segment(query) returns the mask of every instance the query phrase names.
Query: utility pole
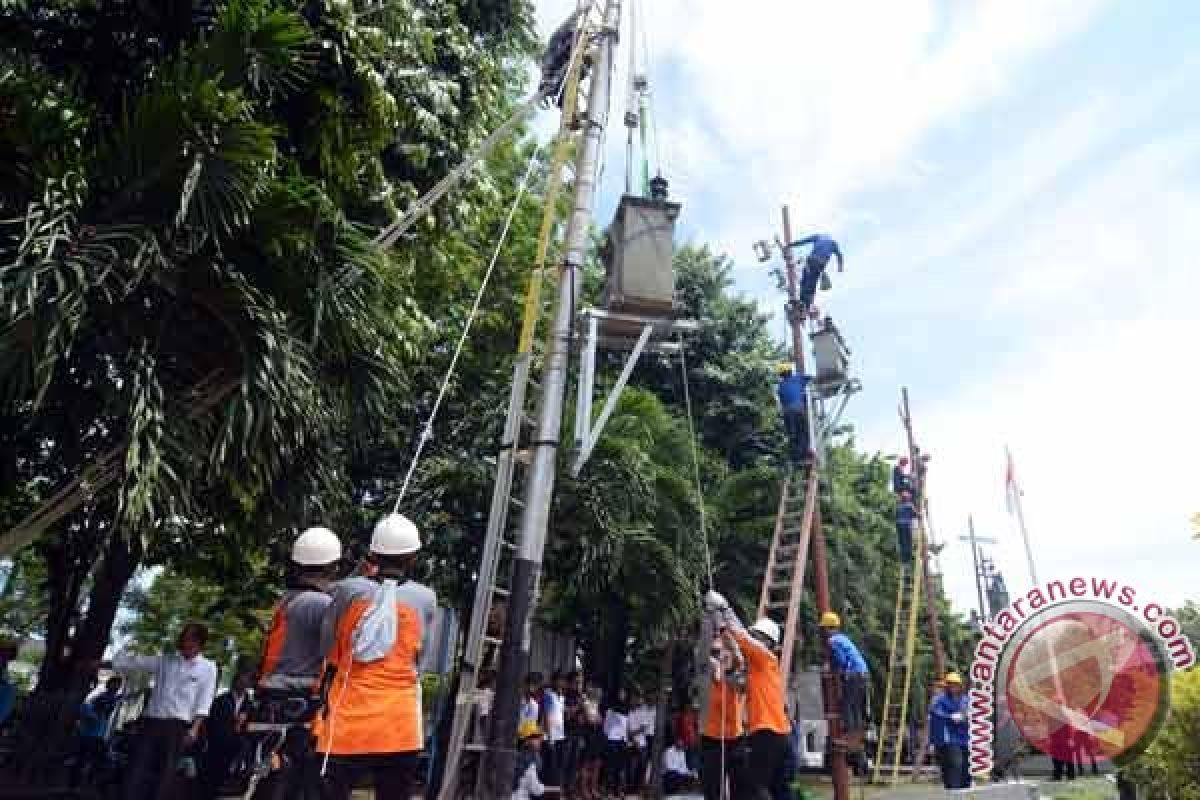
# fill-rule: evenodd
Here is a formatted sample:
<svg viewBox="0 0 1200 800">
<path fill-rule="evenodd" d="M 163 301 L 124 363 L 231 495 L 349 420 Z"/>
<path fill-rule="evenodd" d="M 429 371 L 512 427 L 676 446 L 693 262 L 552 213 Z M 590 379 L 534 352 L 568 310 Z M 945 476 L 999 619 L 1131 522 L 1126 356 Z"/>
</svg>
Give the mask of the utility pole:
<svg viewBox="0 0 1200 800">
<path fill-rule="evenodd" d="M 1018 522 L 1019 529 L 1022 536 L 1032 587 L 1039 587 L 1039 583 L 1023 512 L 1022 493 L 1016 481 L 1011 453 L 1006 446 L 1006 455 L 1008 474 L 1008 481 L 1010 485 L 1006 487 L 1009 493 L 1010 501 Z"/>
<path fill-rule="evenodd" d="M 504 800 L 511 796 L 517 723 L 523 678 L 529 661 L 530 623 L 536 600 L 554 485 L 569 360 L 569 348 L 578 288 L 583 281 L 576 275 L 586 256 L 596 187 L 597 167 L 610 105 L 611 77 L 621 12 L 620 0 L 606 0 L 591 76 L 586 110 L 579 120 L 584 129 L 575 167 L 572 210 L 565 233 L 564 260 L 560 267 L 554 318 L 547 337 L 537 422 L 532 445 L 532 461 L 526 486 L 503 641 L 500 651 L 491 729 L 483 768 L 486 779 L 485 797 Z"/>
<path fill-rule="evenodd" d="M 934 660 L 934 673 L 939 682 L 945 673 L 945 655 L 940 636 L 940 621 L 934 591 L 935 587 L 930 572 L 930 557 L 927 537 L 922 537 L 920 558 L 921 556 L 924 571 L 927 624 Z M 914 486 L 917 496 L 923 525 L 928 516 L 928 499 L 925 484 L 925 468 L 922 454 L 914 438 L 907 387 L 901 387 L 902 401 L 901 415 L 907 438 L 910 456 L 914 473 Z"/>
<path fill-rule="evenodd" d="M 822 675 L 823 702 L 831 740 L 831 771 L 835 800 L 850 800 L 849 781 L 847 766 L 847 749 L 840 716 L 839 690 L 832 673 L 831 650 L 827 640 Z M 785 205 L 782 210 L 783 218 L 783 252 L 786 268 L 788 296 L 788 317 L 791 329 L 794 361 L 797 375 L 805 375 L 805 337 L 803 309 L 799 308 L 795 256 L 790 244 L 793 240 L 789 210 Z M 811 549 L 814 577 L 814 591 L 819 615 L 832 610 L 829 587 L 826 544 L 822 528 L 819 491 L 814 498 L 815 505 L 812 514 Z M 815 430 L 810 399 L 808 409 L 810 439 L 815 442 Z M 809 466 L 815 471 L 822 459 L 818 458 Z"/>
<path fill-rule="evenodd" d="M 989 538 L 976 536 L 973 521 L 973 516 L 969 515 L 968 520 L 969 535 L 959 537 L 960 540 L 969 542 L 972 552 L 973 563 L 979 608 L 981 619 L 986 620 L 990 618 L 989 607 L 985 602 L 984 587 L 982 582 L 983 578 L 979 556 L 979 544 L 986 543 L 995 544 L 997 540 Z"/>
</svg>

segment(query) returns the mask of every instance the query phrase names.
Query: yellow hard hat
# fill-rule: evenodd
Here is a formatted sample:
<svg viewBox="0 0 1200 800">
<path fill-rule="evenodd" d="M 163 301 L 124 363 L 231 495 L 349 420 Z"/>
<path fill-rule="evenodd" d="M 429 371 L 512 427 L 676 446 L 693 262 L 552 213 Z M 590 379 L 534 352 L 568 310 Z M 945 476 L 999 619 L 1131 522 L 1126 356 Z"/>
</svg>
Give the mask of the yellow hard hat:
<svg viewBox="0 0 1200 800">
<path fill-rule="evenodd" d="M 794 370 L 794 364 L 789 361 L 782 361 L 777 364 L 777 372 L 782 373 L 790 372 Z"/>
<path fill-rule="evenodd" d="M 961 686 L 963 683 L 961 676 L 955 672 L 950 672 L 945 675 L 944 682 L 946 684 L 953 684 Z"/>
<path fill-rule="evenodd" d="M 841 626 L 839 614 L 828 610 L 821 615 L 819 625 L 824 628 L 836 628 Z"/>
<path fill-rule="evenodd" d="M 531 720 L 525 720 L 519 727 L 517 732 L 519 741 L 524 741 L 530 738 L 543 736 L 543 732 L 535 721 Z"/>
</svg>

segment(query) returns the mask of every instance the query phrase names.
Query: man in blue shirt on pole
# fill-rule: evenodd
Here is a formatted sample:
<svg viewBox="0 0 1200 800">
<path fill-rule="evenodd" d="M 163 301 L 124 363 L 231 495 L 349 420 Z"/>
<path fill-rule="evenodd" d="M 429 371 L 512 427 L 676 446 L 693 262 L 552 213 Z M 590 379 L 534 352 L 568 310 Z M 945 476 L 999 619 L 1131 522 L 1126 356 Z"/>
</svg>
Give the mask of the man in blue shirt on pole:
<svg viewBox="0 0 1200 800">
<path fill-rule="evenodd" d="M 951 672 L 944 677 L 945 690 L 936 697 L 930 707 L 930 740 L 937 748 L 944 789 L 970 788 L 971 783 L 969 764 L 969 702 L 963 691 L 963 682 L 959 673 Z"/>
<path fill-rule="evenodd" d="M 861 743 L 861 736 L 865 730 L 866 716 L 866 688 L 868 669 L 866 662 L 858 648 L 848 636 L 840 631 L 840 617 L 835 612 L 829 611 L 821 614 L 820 627 L 827 633 L 831 654 L 832 668 L 839 677 L 841 685 L 841 714 L 843 733 L 849 743 L 852 739 Z"/>
<path fill-rule="evenodd" d="M 791 362 L 783 362 L 779 364 L 780 381 L 777 391 L 785 428 L 789 439 L 791 460 L 794 466 L 801 466 L 809 462 L 813 454 L 809 435 L 807 386 L 811 379 L 808 375 L 795 375 Z"/>
<path fill-rule="evenodd" d="M 837 259 L 839 272 L 845 271 L 843 257 L 836 241 L 826 234 L 817 234 L 791 243 L 788 247 L 802 247 L 811 244 L 811 248 L 802 272 L 799 302 L 801 311 L 805 311 L 812 305 L 818 285 L 824 275 L 831 256 Z M 830 288 L 827 276 L 821 284 L 823 288 Z"/>
<path fill-rule="evenodd" d="M 902 563 L 907 564 L 911 563 L 913 559 L 913 530 L 918 513 L 909 491 L 902 491 L 896 509 L 896 524 L 899 554 Z"/>
</svg>

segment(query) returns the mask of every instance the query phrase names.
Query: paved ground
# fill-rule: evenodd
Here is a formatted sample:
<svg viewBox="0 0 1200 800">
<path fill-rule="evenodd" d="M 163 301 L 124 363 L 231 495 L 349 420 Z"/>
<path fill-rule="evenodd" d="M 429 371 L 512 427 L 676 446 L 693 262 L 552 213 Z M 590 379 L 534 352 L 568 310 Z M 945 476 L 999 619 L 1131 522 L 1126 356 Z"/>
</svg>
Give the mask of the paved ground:
<svg viewBox="0 0 1200 800">
<path fill-rule="evenodd" d="M 1103 777 L 1094 778 L 1090 777 L 1069 783 L 1055 783 L 1047 781 L 1036 781 L 1043 800 L 1117 800 L 1115 785 Z M 959 793 L 950 793 L 931 783 L 912 783 L 902 782 L 895 787 L 881 787 L 852 783 L 851 800 L 937 800 L 956 797 Z M 826 781 L 804 782 L 803 789 L 809 796 L 808 800 L 832 800 L 832 789 Z"/>
</svg>

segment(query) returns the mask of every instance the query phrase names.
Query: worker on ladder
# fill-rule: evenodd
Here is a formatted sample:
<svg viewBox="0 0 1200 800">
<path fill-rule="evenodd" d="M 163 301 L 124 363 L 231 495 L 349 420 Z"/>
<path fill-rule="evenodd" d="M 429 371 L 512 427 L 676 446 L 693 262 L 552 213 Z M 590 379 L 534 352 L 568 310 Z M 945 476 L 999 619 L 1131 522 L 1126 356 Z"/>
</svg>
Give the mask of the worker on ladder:
<svg viewBox="0 0 1200 800">
<path fill-rule="evenodd" d="M 747 631 L 724 597 L 711 589 L 705 597 L 705 607 L 719 629 L 725 629 L 740 648 L 747 664 L 746 719 L 749 736 L 749 753 L 744 796 L 756 800 L 769 800 L 773 788 L 779 783 L 787 761 L 787 751 L 790 746 L 791 723 L 786 712 L 785 685 L 777 652 L 782 637 L 778 624 L 766 617 L 760 619 Z"/>
<path fill-rule="evenodd" d="M 424 745 L 419 682 L 419 659 L 437 604 L 431 589 L 411 580 L 421 542 L 417 527 L 406 517 L 393 512 L 382 519 L 374 528 L 364 575 L 352 577 L 335 585 L 333 599 L 323 619 L 322 640 L 328 663 L 336 670 L 327 711 L 315 724 L 318 752 L 323 755 L 324 797 L 334 800 L 347 800 L 361 776 L 372 776 L 377 797 L 404 798 L 411 796 L 419 753 Z"/>
<path fill-rule="evenodd" d="M 910 459 L 906 456 L 902 456 L 898 460 L 892 471 L 892 492 L 898 496 L 904 492 L 911 492 L 913 488 L 912 478 L 910 468 Z"/>
<path fill-rule="evenodd" d="M 324 614 L 332 599 L 329 591 L 342 561 L 342 545 L 337 535 L 325 527 L 313 527 L 304 531 L 293 543 L 286 582 L 287 590 L 277 605 L 269 628 L 259 671 L 256 715 L 262 715 L 266 722 L 291 724 L 278 754 L 279 768 L 270 774 L 259 788 L 256 796 L 268 800 L 298 797 L 316 797 L 317 780 L 310 724 L 323 701 L 320 678 L 324 659 L 321 643 L 321 627 Z"/>
<path fill-rule="evenodd" d="M 971 783 L 969 764 L 969 701 L 963 690 L 963 680 L 957 672 L 950 672 L 944 678 L 944 691 L 937 695 L 930 706 L 929 717 L 930 741 L 936 746 L 944 789 L 970 788 Z"/>
<path fill-rule="evenodd" d="M 820 626 L 827 636 L 832 667 L 841 685 L 841 706 L 840 711 L 843 732 L 846 737 L 846 744 L 856 752 L 860 750 L 866 725 L 866 694 L 868 667 L 859 649 L 849 637 L 840 630 L 841 624 L 839 615 L 831 610 L 822 614 L 819 621 Z"/>
<path fill-rule="evenodd" d="M 899 555 L 901 562 L 906 565 L 911 564 L 913 557 L 913 530 L 918 514 L 917 508 L 912 499 L 911 491 L 902 491 L 899 498 L 896 509 L 896 525 Z"/>
<path fill-rule="evenodd" d="M 790 458 L 793 466 L 799 467 L 810 463 L 814 455 L 811 445 L 808 410 L 808 385 L 811 380 L 811 376 L 795 374 L 792 362 L 780 362 L 778 369 L 780 377 L 777 393 L 785 428 L 789 441 Z"/>
<path fill-rule="evenodd" d="M 844 260 L 837 242 L 825 234 L 818 234 L 790 243 L 791 248 L 812 245 L 802 271 L 799 299 L 801 314 L 813 304 L 818 284 L 824 289 L 830 288 L 831 284 L 825 272 L 831 257 L 836 257 L 839 272 L 844 271 Z"/>
</svg>

